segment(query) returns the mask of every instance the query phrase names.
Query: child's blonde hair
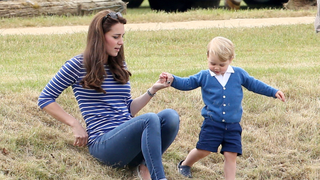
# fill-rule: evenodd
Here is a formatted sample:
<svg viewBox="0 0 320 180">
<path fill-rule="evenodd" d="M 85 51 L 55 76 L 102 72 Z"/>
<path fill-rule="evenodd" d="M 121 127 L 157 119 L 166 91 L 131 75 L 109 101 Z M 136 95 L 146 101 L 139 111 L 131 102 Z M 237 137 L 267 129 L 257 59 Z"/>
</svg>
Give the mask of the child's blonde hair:
<svg viewBox="0 0 320 180">
<path fill-rule="evenodd" d="M 209 54 L 217 55 L 220 60 L 220 61 L 224 62 L 228 60 L 232 60 L 235 56 L 235 51 L 234 44 L 229 39 L 222 37 L 218 36 L 218 37 L 213 38 L 209 43 L 207 47 L 207 56 L 209 56 Z"/>
</svg>

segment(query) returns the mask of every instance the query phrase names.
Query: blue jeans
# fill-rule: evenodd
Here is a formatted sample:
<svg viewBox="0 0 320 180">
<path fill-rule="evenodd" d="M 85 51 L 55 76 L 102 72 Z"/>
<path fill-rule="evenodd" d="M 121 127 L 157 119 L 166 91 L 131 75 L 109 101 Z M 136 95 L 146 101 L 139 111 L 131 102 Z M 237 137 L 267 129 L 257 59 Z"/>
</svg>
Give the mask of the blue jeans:
<svg viewBox="0 0 320 180">
<path fill-rule="evenodd" d="M 97 139 L 94 143 L 89 146 L 90 154 L 107 165 L 114 167 L 136 166 L 143 162 L 145 162 L 149 170 L 152 179 L 155 180 L 165 178 L 164 168 L 162 162 L 162 155 L 174 140 L 178 132 L 180 122 L 178 113 L 174 110 L 170 109 L 165 109 L 157 114 L 153 113 L 148 113 L 135 117 L 103 135 Z"/>
</svg>

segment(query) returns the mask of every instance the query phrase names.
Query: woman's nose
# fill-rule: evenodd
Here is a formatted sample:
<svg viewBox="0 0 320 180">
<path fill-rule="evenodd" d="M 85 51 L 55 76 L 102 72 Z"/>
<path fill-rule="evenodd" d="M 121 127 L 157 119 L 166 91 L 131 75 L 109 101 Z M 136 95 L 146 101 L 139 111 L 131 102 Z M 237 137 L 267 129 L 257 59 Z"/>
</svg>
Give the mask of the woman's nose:
<svg viewBox="0 0 320 180">
<path fill-rule="evenodd" d="M 118 42 L 119 45 L 122 45 L 124 43 L 123 38 L 120 38 L 120 40 Z"/>
</svg>

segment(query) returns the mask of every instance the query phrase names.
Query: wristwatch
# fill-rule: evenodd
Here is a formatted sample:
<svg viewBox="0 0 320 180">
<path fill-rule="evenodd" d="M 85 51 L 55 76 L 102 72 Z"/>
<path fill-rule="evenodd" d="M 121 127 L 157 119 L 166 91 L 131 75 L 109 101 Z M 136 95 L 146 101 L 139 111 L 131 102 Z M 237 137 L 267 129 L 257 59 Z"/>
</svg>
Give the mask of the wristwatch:
<svg viewBox="0 0 320 180">
<path fill-rule="evenodd" d="M 153 97 L 157 94 L 156 93 L 152 94 L 150 91 L 150 89 L 148 89 L 147 92 L 149 96 Z"/>
</svg>

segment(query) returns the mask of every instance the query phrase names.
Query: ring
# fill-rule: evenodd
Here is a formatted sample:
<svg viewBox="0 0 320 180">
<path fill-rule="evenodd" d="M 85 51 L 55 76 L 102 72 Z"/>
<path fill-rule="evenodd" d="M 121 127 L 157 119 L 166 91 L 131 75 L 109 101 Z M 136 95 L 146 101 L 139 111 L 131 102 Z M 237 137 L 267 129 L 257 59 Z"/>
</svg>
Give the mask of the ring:
<svg viewBox="0 0 320 180">
<path fill-rule="evenodd" d="M 168 81 L 167 84 L 170 84 L 172 82 Z"/>
</svg>

